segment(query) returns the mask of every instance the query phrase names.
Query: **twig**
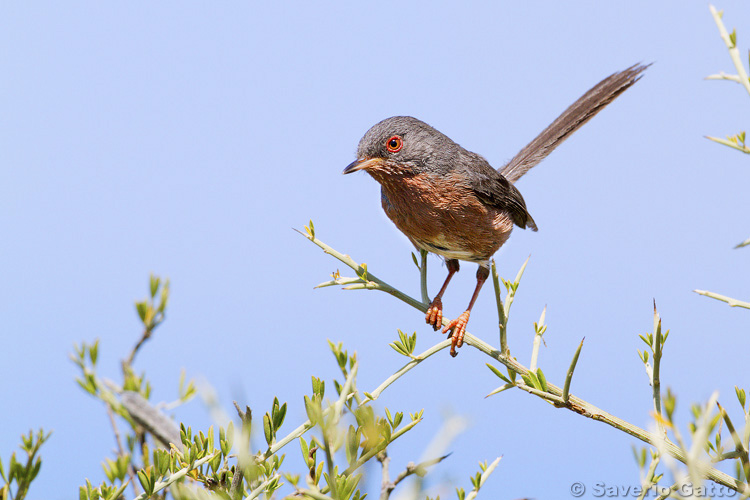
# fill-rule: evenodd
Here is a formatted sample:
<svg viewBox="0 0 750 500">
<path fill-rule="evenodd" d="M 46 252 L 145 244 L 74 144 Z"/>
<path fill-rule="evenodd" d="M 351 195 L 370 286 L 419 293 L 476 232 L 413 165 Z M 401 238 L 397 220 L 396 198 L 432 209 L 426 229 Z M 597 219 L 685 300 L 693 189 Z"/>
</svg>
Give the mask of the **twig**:
<svg viewBox="0 0 750 500">
<path fill-rule="evenodd" d="M 539 351 L 542 341 L 542 337 L 546 329 L 544 324 L 546 313 L 546 305 L 537 324 L 535 322 L 535 334 L 533 342 L 532 353 L 530 361 L 529 370 L 535 372 L 537 368 L 538 356 Z"/>
<path fill-rule="evenodd" d="M 114 417 L 114 413 L 110 405 L 106 405 L 107 413 L 111 423 L 115 437 L 118 450 L 118 456 L 124 456 L 125 452 L 123 447 L 120 433 Z M 135 478 L 135 472 L 131 462 L 128 466 L 128 470 L 127 470 L 133 490 L 133 494 L 137 496 L 139 493 Z"/>
<path fill-rule="evenodd" d="M 663 338 L 661 330 L 661 320 L 657 311 L 655 300 L 654 302 L 654 331 L 652 348 L 653 356 L 653 364 L 651 381 L 652 389 L 652 397 L 654 404 L 655 414 L 661 417 L 662 413 L 661 404 L 660 381 L 660 362 L 662 355 L 662 350 Z M 661 418 L 657 418 L 656 421 L 659 428 L 660 432 L 666 435 L 666 431 Z"/>
<path fill-rule="evenodd" d="M 576 367 L 579 357 L 585 338 L 585 336 L 580 343 L 574 355 L 567 373 L 563 389 L 562 396 L 563 401 L 566 403 L 569 401 L 569 391 L 574 371 Z"/>
<path fill-rule="evenodd" d="M 700 295 L 706 296 L 727 303 L 731 307 L 739 307 L 743 308 L 750 309 L 750 302 L 745 302 L 741 301 L 722 295 L 712 292 L 701 290 L 694 290 L 694 292 Z"/>
<path fill-rule="evenodd" d="M 427 260 L 428 252 L 424 250 L 420 250 L 421 263 L 420 268 L 420 286 L 421 290 L 422 302 L 429 305 L 430 303 L 427 286 Z"/>
<path fill-rule="evenodd" d="M 682 483 L 680 482 L 676 482 L 671 486 L 664 491 L 655 499 L 658 500 L 665 500 L 671 496 L 672 494 L 678 490 Z"/>
<path fill-rule="evenodd" d="M 720 144 L 724 145 L 750 155 L 750 147 L 740 144 L 730 139 L 734 139 L 734 137 L 730 137 L 729 139 L 720 138 L 712 136 L 705 136 L 705 138 Z"/>
<path fill-rule="evenodd" d="M 190 466 L 183 468 L 155 483 L 152 493 L 156 493 L 166 488 L 175 482 L 184 477 L 191 471 L 196 469 L 213 459 L 222 452 L 219 450 L 193 462 Z M 135 498 L 135 500 L 146 500 L 150 497 L 144 492 Z"/>
<path fill-rule="evenodd" d="M 266 488 L 271 482 L 278 480 L 281 476 L 277 474 L 267 479 L 267 480 L 262 483 L 251 492 L 246 498 L 246 500 L 252 500 L 258 497 Z"/>
<path fill-rule="evenodd" d="M 652 487 L 658 484 L 653 481 L 656 469 L 660 461 L 658 455 L 652 459 L 648 471 L 646 475 L 642 484 L 642 489 L 640 494 L 636 500 L 643 500 Z"/>
<path fill-rule="evenodd" d="M 431 466 L 439 463 L 450 455 L 446 455 L 416 464 L 410 462 L 402 472 L 391 482 L 388 475 L 388 464 L 390 460 L 384 450 L 382 453 L 378 454 L 378 459 L 381 463 L 383 467 L 383 473 L 380 500 L 388 500 L 392 491 L 406 478 L 414 474 L 421 475 L 425 474 L 425 469 Z"/>
<path fill-rule="evenodd" d="M 235 499 L 240 499 L 244 490 L 243 486 L 244 472 L 243 473 L 244 467 L 238 466 L 232 479 L 232 482 L 230 490 L 230 496 Z M 241 410 L 241 409 L 236 401 L 233 402 L 241 422 L 241 431 L 240 435 L 249 435 L 249 431 L 252 421 L 252 412 L 248 405 L 245 411 Z M 237 462 L 240 462 L 239 457 Z"/>
<path fill-rule="evenodd" d="M 387 450 L 384 450 L 375 457 L 381 464 L 382 473 L 381 476 L 381 491 L 380 500 L 387 500 L 395 487 L 395 485 L 390 481 L 389 468 L 390 459 L 387 454 Z"/>
<path fill-rule="evenodd" d="M 746 90 L 750 95 L 750 80 L 748 79 L 748 75 L 741 60 L 741 57 L 736 45 L 736 35 L 733 36 L 728 33 L 722 21 L 722 13 L 717 11 L 713 5 L 709 5 L 709 8 L 719 31 L 721 37 L 728 49 L 733 63 L 738 73 L 739 82 Z"/>
<path fill-rule="evenodd" d="M 748 455 L 748 451 L 744 446 L 741 439 L 736 430 L 729 416 L 720 403 L 716 402 L 717 406 L 727 426 L 727 428 L 735 444 L 736 451 L 739 453 L 746 481 L 750 476 L 750 460 Z"/>
<path fill-rule="evenodd" d="M 369 460 L 383 451 L 389 445 L 398 438 L 402 436 L 409 431 L 415 426 L 423 420 L 420 418 L 411 422 L 392 434 L 389 441 L 384 440 L 364 454 L 355 462 L 348 467 L 341 475 L 348 476 L 361 467 Z M 331 490 L 326 486 L 321 489 L 321 493 L 326 494 Z M 329 476 L 331 479 L 331 485 L 333 485 L 335 477 L 329 472 Z M 329 455 L 325 458 L 329 459 Z"/>
<path fill-rule="evenodd" d="M 510 353 L 507 345 L 507 333 L 506 329 L 507 321 L 504 311 L 504 305 L 501 296 L 501 292 L 499 284 L 499 279 L 494 258 L 491 264 L 491 271 L 495 293 L 498 312 L 501 354 L 506 355 Z"/>
<path fill-rule="evenodd" d="M 131 367 L 134 361 L 136 355 L 145 342 L 150 338 L 153 332 L 153 329 L 148 328 L 145 329 L 140 338 L 130 353 L 127 359 L 123 362 L 124 366 Z"/>
<path fill-rule="evenodd" d="M 649 432 L 604 411 L 580 398 L 570 395 L 567 402 L 562 400 L 562 389 L 548 382 L 548 393 L 518 385 L 519 387 L 569 410 L 591 419 L 604 423 L 651 445 L 662 443 L 665 451 L 681 462 L 686 463 L 688 459 L 683 451 L 672 442 Z M 318 239 L 309 230 L 307 234 L 297 231 L 328 254 L 344 263 L 360 275 L 366 272 L 371 286 L 366 288 L 384 291 L 423 312 L 427 311 L 425 305 L 375 277 L 349 256 L 342 254 Z M 513 358 L 505 355 L 482 340 L 466 331 L 464 342 L 496 360 L 522 376 L 530 373 L 528 369 Z M 749 490 L 745 484 L 715 468 L 707 468 L 706 478 L 743 493 Z M 436 351 L 445 347 L 445 340 L 430 349 Z M 506 317 L 509 304 L 505 303 Z M 447 324 L 449 320 L 444 317 L 443 324 Z M 519 274 L 525 269 L 525 263 Z"/>
<path fill-rule="evenodd" d="M 422 421 L 422 419 L 418 419 L 409 423 L 392 434 L 389 442 L 384 441 L 363 455 L 354 463 L 347 468 L 343 473 L 345 475 L 349 475 L 363 465 L 388 445 L 403 435 L 410 430 L 416 425 Z"/>
<path fill-rule="evenodd" d="M 465 500 L 473 500 L 477 495 L 479 490 L 483 485 L 495 469 L 499 463 L 502 457 L 499 457 L 489 465 L 483 472 L 480 477 L 479 482 L 475 489 L 470 492 L 465 498 Z"/>
<path fill-rule="evenodd" d="M 441 350 L 451 346 L 451 339 L 446 339 L 431 347 L 415 357 L 383 382 L 376 389 L 370 393 L 365 393 L 366 397 L 373 401 L 376 400 L 383 391 L 394 382 L 420 363 Z"/>
</svg>

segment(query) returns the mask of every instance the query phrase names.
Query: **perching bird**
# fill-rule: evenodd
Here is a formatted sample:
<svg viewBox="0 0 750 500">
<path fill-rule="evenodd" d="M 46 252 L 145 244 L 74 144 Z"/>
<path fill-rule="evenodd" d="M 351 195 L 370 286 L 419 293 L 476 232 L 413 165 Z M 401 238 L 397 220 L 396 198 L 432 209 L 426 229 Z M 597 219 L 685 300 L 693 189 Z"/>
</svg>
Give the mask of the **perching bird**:
<svg viewBox="0 0 750 500">
<path fill-rule="evenodd" d="M 452 336 L 451 355 L 457 356 L 456 348 L 461 347 L 471 310 L 484 283 L 488 277 L 491 257 L 509 238 L 514 225 L 536 231 L 537 227 L 526 206 L 524 199 L 513 183 L 548 155 L 569 136 L 638 80 L 648 65 L 636 65 L 606 78 L 583 95 L 502 168 L 496 170 L 481 156 L 465 149 L 440 132 L 416 118 L 405 116 L 387 118 L 370 128 L 359 142 L 356 160 L 345 168 L 344 174 L 364 170 L 381 184 L 381 203 L 386 214 L 416 247 L 445 257 L 448 275 L 442 287 L 431 303 L 425 321 L 438 331 L 442 324 L 442 297 L 452 277 L 459 269 L 459 259 L 479 264 L 476 287 L 466 311 L 448 324 L 442 331 Z"/>
</svg>

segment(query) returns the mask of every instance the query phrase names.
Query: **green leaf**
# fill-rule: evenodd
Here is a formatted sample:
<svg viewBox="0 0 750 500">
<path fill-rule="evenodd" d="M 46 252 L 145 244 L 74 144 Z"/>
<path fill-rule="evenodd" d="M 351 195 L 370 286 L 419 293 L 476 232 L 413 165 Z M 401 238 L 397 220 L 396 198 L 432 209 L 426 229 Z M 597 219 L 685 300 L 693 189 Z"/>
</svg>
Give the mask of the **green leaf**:
<svg viewBox="0 0 750 500">
<path fill-rule="evenodd" d="M 160 280 L 159 278 L 154 276 L 155 275 L 151 275 L 150 278 L 150 294 L 152 299 L 155 298 L 157 292 L 160 284 Z"/>
<path fill-rule="evenodd" d="M 284 404 L 277 408 L 275 414 L 273 418 L 273 427 L 276 432 L 282 425 L 284 421 L 287 410 L 287 403 Z"/>
<path fill-rule="evenodd" d="M 546 379 L 541 369 L 542 368 L 537 368 L 537 372 L 536 374 L 540 385 L 539 387 L 542 391 L 547 392 L 548 392 L 548 387 Z"/>
<path fill-rule="evenodd" d="M 395 416 L 393 422 L 393 428 L 394 430 L 399 426 L 403 419 L 403 412 L 397 412 Z"/>
<path fill-rule="evenodd" d="M 300 446 L 303 459 L 308 468 L 313 464 L 309 461 L 311 460 L 309 456 L 309 448 L 307 443 L 301 435 L 299 439 L 300 441 Z"/>
<path fill-rule="evenodd" d="M 226 440 L 228 449 L 230 452 L 233 446 L 234 432 L 233 423 L 231 420 L 227 426 L 226 435 Z M 249 428 L 248 431 L 249 433 Z"/>
<path fill-rule="evenodd" d="M 126 482 L 116 489 L 113 489 L 108 496 L 106 500 L 114 500 L 118 499 L 122 497 L 125 490 L 128 485 L 128 482 Z"/>
<path fill-rule="evenodd" d="M 271 446 L 273 441 L 273 431 L 271 423 L 271 419 L 268 413 L 266 413 L 263 418 L 263 422 L 264 432 L 265 439 L 268 445 Z"/>
<path fill-rule="evenodd" d="M 486 365 L 495 375 L 508 384 L 512 384 L 512 383 L 506 376 L 502 374 L 498 368 L 493 365 L 486 363 Z"/>
<path fill-rule="evenodd" d="M 149 306 L 147 302 L 143 301 L 144 302 L 136 302 L 136 306 L 137 312 L 141 321 L 145 323 L 146 321 L 146 317 L 148 310 Z"/>
<path fill-rule="evenodd" d="M 99 342 L 97 339 L 89 348 L 89 356 L 91 360 L 92 365 L 96 365 L 98 357 L 98 348 Z"/>
<path fill-rule="evenodd" d="M 319 401 L 316 399 L 312 399 L 305 395 L 304 400 L 305 407 L 308 418 L 313 425 L 317 425 L 320 420 L 322 411 L 320 405 Z"/>
<path fill-rule="evenodd" d="M 507 383 L 495 389 L 485 396 L 485 398 L 487 398 L 496 394 L 498 394 L 507 390 L 515 387 L 515 385 L 513 384 Z"/>
<path fill-rule="evenodd" d="M 350 466 L 356 461 L 357 457 L 357 451 L 359 447 L 359 435 L 354 426 L 350 425 L 347 430 L 346 439 L 346 452 L 347 464 Z"/>
<path fill-rule="evenodd" d="M 321 400 L 325 393 L 325 383 L 324 381 L 313 376 L 312 379 L 312 390 L 314 396 L 318 395 Z"/>
<path fill-rule="evenodd" d="M 735 390 L 738 400 L 741 405 L 743 410 L 745 410 L 746 398 L 746 393 L 744 389 L 740 389 L 738 386 L 735 386 Z"/>
<path fill-rule="evenodd" d="M 534 373 L 533 372 L 529 372 L 527 373 L 522 375 L 522 378 L 525 384 L 533 388 L 538 388 L 538 382 Z"/>
<path fill-rule="evenodd" d="M 143 470 L 138 470 L 137 474 L 139 481 L 146 494 L 146 495 L 150 496 L 153 492 L 153 485 L 151 484 L 149 475 Z"/>
<path fill-rule="evenodd" d="M 28 478 L 27 482 L 30 483 L 35 479 L 39 472 L 41 467 L 41 458 L 38 457 L 35 463 L 34 464 L 33 468 L 28 476 Z"/>
<path fill-rule="evenodd" d="M 407 351 L 401 343 L 397 341 L 391 343 L 388 345 L 398 353 L 404 356 L 409 357 L 409 353 Z"/>
</svg>

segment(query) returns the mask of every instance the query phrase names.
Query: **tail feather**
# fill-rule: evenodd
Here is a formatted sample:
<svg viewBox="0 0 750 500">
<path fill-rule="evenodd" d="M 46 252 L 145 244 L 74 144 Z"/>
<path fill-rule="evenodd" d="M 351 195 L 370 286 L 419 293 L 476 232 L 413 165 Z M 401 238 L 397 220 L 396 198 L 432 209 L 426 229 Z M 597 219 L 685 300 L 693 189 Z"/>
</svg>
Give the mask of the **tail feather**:
<svg viewBox="0 0 750 500">
<path fill-rule="evenodd" d="M 620 72 L 610 75 L 588 91 L 569 107 L 565 111 L 503 167 L 498 171 L 513 184 L 528 171 L 548 156 L 551 152 L 574 132 L 641 78 L 643 72 L 651 65 L 636 64 Z"/>
</svg>

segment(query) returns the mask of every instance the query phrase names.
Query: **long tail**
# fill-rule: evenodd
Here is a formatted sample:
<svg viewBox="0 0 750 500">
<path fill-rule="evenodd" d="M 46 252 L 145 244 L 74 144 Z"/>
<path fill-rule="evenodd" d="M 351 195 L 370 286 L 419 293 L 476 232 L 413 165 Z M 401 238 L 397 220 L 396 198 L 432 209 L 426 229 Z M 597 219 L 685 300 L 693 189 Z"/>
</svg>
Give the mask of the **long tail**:
<svg viewBox="0 0 750 500">
<path fill-rule="evenodd" d="M 550 153 L 573 133 L 621 94 L 639 80 L 643 73 L 650 65 L 636 64 L 620 72 L 612 74 L 593 87 L 569 107 L 565 111 L 503 167 L 499 171 L 505 178 L 514 183 L 529 170 L 547 157 Z"/>
</svg>

